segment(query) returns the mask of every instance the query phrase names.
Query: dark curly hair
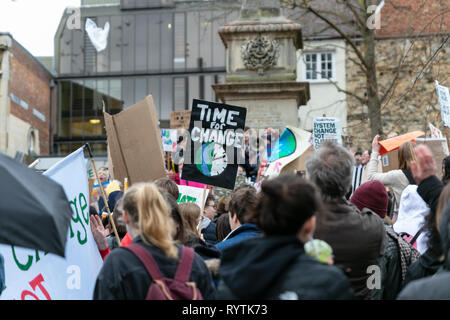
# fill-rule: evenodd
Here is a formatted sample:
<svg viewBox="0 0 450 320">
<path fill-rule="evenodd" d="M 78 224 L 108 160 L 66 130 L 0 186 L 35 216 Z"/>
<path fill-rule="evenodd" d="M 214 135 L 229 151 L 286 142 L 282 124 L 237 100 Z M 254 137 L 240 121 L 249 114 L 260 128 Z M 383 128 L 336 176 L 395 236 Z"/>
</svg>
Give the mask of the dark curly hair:
<svg viewBox="0 0 450 320">
<path fill-rule="evenodd" d="M 255 208 L 249 218 L 254 223 L 267 235 L 291 235 L 295 234 L 299 231 L 306 221 L 321 209 L 321 201 L 316 187 L 311 183 L 296 175 L 280 175 L 279 177 L 262 182 L 261 191 L 258 195 L 258 200 Z"/>
</svg>

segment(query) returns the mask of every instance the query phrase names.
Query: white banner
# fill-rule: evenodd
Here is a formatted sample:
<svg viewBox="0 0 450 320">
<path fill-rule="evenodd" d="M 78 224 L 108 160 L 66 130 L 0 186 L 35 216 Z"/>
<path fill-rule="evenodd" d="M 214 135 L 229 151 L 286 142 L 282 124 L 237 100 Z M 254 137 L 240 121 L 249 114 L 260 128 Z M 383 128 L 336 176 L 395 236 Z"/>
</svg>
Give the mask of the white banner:
<svg viewBox="0 0 450 320">
<path fill-rule="evenodd" d="M 102 266 L 102 260 L 89 226 L 89 193 L 87 172 L 82 148 L 76 151 L 56 164 L 44 174 L 62 185 L 73 210 L 73 214 L 68 233 L 68 238 L 65 250 L 65 258 L 50 253 L 4 245 L 0 245 L 0 253 L 5 257 L 5 266 L 6 288 L 0 297 L 3 300 L 92 300 L 96 278 Z M 40 225 L 36 225 L 37 230 Z"/>
<path fill-rule="evenodd" d="M 182 203 L 192 202 L 197 204 L 201 209 L 202 207 L 202 202 L 204 190 L 205 189 L 201 188 L 186 186 L 178 185 L 179 192 L 179 196 L 177 201 L 179 204 Z M 205 202 L 209 193 L 209 189 L 206 189 L 205 192 L 205 198 L 204 196 Z"/>
<path fill-rule="evenodd" d="M 336 118 L 328 117 L 324 118 L 322 117 L 318 117 L 314 119 L 313 126 L 313 141 L 314 149 L 317 150 L 323 141 L 333 141 L 338 143 L 342 145 L 342 132 L 341 128 L 340 119 Z"/>
<path fill-rule="evenodd" d="M 438 81 L 435 81 L 437 94 L 440 106 L 442 119 L 444 127 L 450 127 L 450 99 L 449 88 L 439 85 Z"/>
</svg>

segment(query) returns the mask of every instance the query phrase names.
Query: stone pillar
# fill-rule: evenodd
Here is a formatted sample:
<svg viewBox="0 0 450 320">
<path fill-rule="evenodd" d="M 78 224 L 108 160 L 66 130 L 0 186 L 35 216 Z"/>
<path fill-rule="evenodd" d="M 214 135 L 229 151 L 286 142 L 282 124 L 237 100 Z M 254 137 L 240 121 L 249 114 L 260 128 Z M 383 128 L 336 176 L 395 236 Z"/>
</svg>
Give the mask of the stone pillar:
<svg viewBox="0 0 450 320">
<path fill-rule="evenodd" d="M 270 127 L 282 130 L 287 124 L 295 127 L 299 126 L 298 109 L 299 105 L 305 105 L 309 99 L 309 83 L 296 82 L 296 50 L 303 48 L 301 30 L 301 26 L 280 15 L 280 5 L 279 0 L 244 0 L 242 5 L 240 18 L 222 27 L 219 32 L 226 49 L 226 62 L 227 68 L 226 83 L 213 85 L 216 94 L 224 103 L 246 107 L 248 109 L 247 126 L 254 128 L 265 128 Z"/>
</svg>

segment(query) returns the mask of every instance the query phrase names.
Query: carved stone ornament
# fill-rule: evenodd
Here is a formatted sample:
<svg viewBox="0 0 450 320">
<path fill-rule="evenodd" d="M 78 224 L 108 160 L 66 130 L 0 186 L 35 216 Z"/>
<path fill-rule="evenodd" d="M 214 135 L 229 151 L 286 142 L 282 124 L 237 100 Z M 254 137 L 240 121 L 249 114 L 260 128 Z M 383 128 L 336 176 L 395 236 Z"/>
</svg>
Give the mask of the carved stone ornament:
<svg viewBox="0 0 450 320">
<path fill-rule="evenodd" d="M 262 37 L 257 38 L 249 41 L 241 47 L 241 56 L 243 60 L 244 64 L 247 69 L 253 70 L 257 70 L 261 76 L 265 70 L 270 68 L 276 65 L 279 57 L 279 45 L 278 41 L 274 40 L 270 41 Z"/>
</svg>

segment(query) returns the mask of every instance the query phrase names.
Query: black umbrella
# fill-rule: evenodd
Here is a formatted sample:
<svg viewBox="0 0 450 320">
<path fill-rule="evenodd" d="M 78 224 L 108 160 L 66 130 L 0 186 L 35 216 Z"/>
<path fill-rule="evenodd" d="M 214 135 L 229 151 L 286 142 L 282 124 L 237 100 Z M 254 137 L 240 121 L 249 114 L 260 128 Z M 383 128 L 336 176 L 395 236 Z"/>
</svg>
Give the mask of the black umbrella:
<svg viewBox="0 0 450 320">
<path fill-rule="evenodd" d="M 49 178 L 0 153 L 0 243 L 7 244 L 54 253 L 63 257 L 65 256 L 65 247 L 67 239 L 67 234 L 72 214 L 72 210 L 62 186 Z"/>
</svg>

